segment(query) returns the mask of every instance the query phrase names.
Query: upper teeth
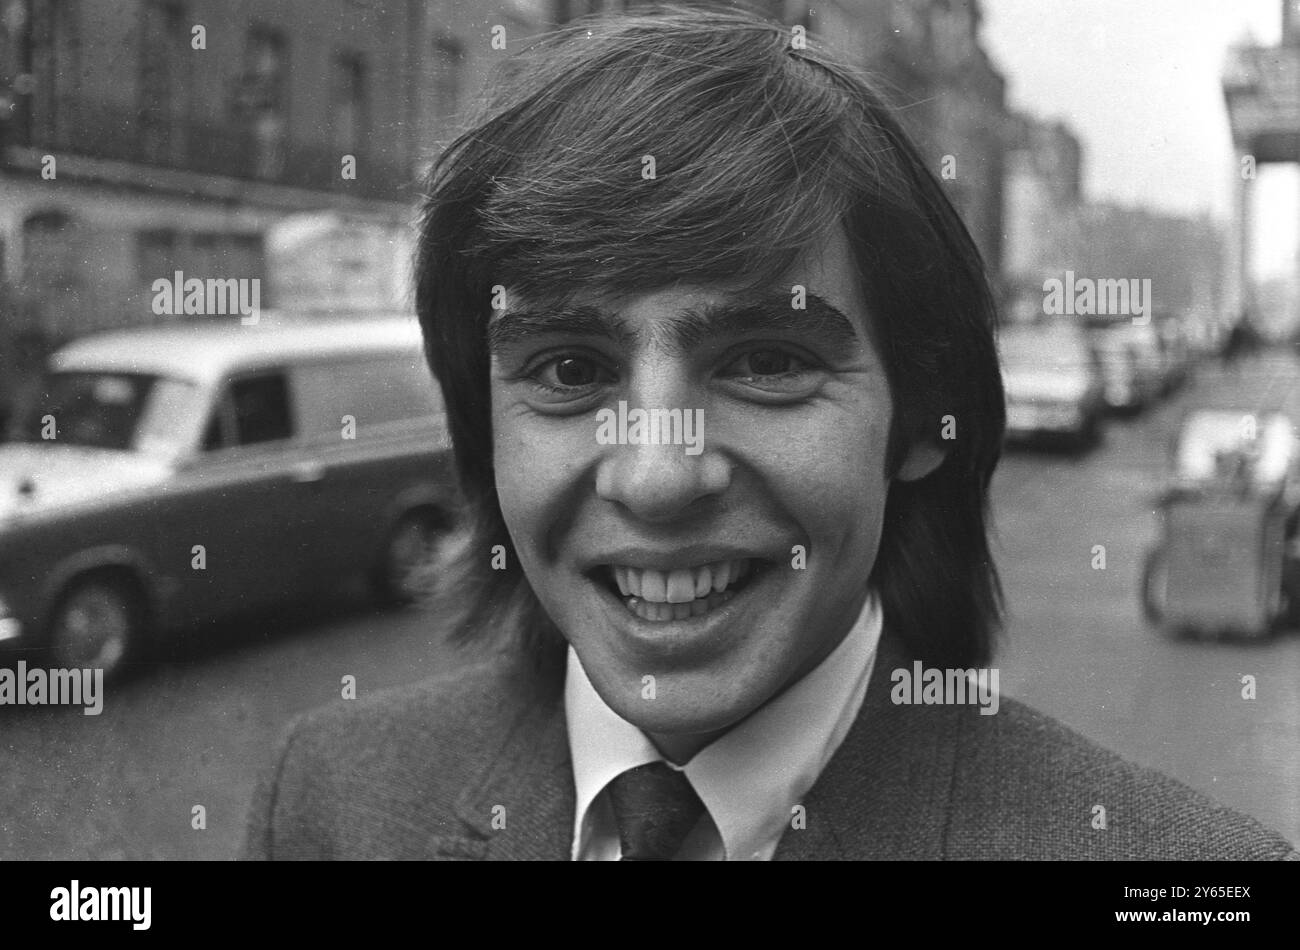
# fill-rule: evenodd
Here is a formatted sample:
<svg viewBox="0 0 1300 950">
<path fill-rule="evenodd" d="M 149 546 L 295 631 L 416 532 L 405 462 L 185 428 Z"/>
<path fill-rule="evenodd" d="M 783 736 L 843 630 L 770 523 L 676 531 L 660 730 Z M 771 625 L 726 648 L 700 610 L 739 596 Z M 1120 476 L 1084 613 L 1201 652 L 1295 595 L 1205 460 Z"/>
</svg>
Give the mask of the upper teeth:
<svg viewBox="0 0 1300 950">
<path fill-rule="evenodd" d="M 687 603 L 715 592 L 720 592 L 749 573 L 751 563 L 748 558 L 711 563 L 696 567 L 663 571 L 618 565 L 614 566 L 614 576 L 621 594 L 625 596 L 634 596 L 653 603 Z"/>
</svg>

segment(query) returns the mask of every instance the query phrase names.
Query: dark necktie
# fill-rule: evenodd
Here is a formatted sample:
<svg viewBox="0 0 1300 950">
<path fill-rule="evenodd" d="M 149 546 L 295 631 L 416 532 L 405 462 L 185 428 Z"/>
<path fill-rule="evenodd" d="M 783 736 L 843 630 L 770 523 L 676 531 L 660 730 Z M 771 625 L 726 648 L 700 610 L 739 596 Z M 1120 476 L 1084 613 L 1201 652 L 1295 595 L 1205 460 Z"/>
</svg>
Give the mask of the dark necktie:
<svg viewBox="0 0 1300 950">
<path fill-rule="evenodd" d="M 704 806 L 684 773 L 670 768 L 665 762 L 659 761 L 627 770 L 609 783 L 608 790 L 618 827 L 622 854 L 621 860 L 628 861 L 670 860 L 677 852 L 703 811 Z"/>
</svg>

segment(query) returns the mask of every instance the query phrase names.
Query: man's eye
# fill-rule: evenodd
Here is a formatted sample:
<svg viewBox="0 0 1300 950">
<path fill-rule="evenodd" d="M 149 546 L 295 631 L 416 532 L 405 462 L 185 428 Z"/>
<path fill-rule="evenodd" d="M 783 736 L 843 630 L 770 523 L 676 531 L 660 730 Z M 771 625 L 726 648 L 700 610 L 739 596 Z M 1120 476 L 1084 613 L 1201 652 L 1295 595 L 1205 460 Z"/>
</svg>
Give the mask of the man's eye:
<svg viewBox="0 0 1300 950">
<path fill-rule="evenodd" d="M 719 378 L 743 398 L 757 398 L 762 401 L 786 402 L 806 398 L 819 389 L 826 379 L 825 367 L 814 358 L 801 355 L 786 348 L 771 346 L 758 346 L 739 353 L 726 362 L 719 373 Z"/>
<path fill-rule="evenodd" d="M 755 378 L 784 376 L 801 372 L 810 368 L 808 362 L 785 350 L 772 348 L 763 348 L 748 351 L 730 362 L 724 369 L 724 375 L 742 378 Z"/>
<path fill-rule="evenodd" d="M 571 355 L 566 355 L 547 360 L 537 365 L 528 375 L 544 389 L 555 392 L 565 392 L 600 384 L 612 380 L 612 375 L 598 363 L 588 358 Z"/>
</svg>

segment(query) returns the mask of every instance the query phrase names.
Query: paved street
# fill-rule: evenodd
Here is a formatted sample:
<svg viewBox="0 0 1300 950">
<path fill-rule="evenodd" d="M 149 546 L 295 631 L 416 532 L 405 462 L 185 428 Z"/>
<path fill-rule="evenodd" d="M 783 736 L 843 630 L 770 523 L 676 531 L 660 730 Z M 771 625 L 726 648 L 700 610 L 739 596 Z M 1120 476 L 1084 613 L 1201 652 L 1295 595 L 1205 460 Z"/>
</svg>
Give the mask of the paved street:
<svg viewBox="0 0 1300 950">
<path fill-rule="evenodd" d="M 1290 633 L 1262 643 L 1173 642 L 1144 627 L 1138 594 L 1143 556 L 1158 534 L 1152 498 L 1162 484 L 1171 437 L 1187 407 L 1216 406 L 1280 409 L 1300 420 L 1300 364 L 1287 354 L 1259 358 L 1228 374 L 1208 366 L 1193 386 L 1138 420 L 1113 424 L 1103 449 L 1077 461 L 1014 453 L 1005 460 L 995 479 L 997 546 L 1011 616 L 1000 661 L 1002 690 L 1062 719 L 1073 728 L 1139 762 L 1160 768 L 1235 808 L 1255 816 L 1295 841 L 1300 839 L 1300 636 Z M 1256 676 L 1257 699 L 1242 700 L 1241 676 Z M 1106 570 L 1092 570 L 1092 547 L 1106 547 Z"/>
<path fill-rule="evenodd" d="M 1142 559 L 1157 530 L 1151 500 L 1162 481 L 1169 437 L 1187 405 L 1288 405 L 1300 420 L 1300 365 L 1288 355 L 1256 359 L 1235 375 L 1208 368 L 1194 385 L 1140 419 L 1112 423 L 1105 446 L 1083 458 L 1018 450 L 1007 457 L 994 483 L 997 546 L 1011 617 L 999 662 L 1002 690 L 1057 716 L 1076 729 L 1135 760 L 1158 767 L 1300 841 L 1300 634 L 1255 643 L 1170 642 L 1145 627 L 1139 614 L 1138 581 Z M 0 858 L 227 858 L 236 853 L 254 777 L 269 763 L 274 738 L 292 714 L 340 699 L 340 678 L 353 674 L 361 693 L 420 678 L 456 665 L 452 651 L 432 638 L 429 620 L 413 610 L 375 613 L 344 598 L 338 603 L 223 630 L 216 639 L 229 642 L 152 664 L 125 684 L 109 689 L 102 716 L 86 718 L 78 708 L 0 708 Z M 1258 678 L 1257 699 L 1242 700 L 1240 680 L 1245 673 Z M 1092 547 L 1106 547 L 1106 570 L 1092 569 Z M 206 808 L 206 830 L 191 828 L 193 806 Z"/>
</svg>

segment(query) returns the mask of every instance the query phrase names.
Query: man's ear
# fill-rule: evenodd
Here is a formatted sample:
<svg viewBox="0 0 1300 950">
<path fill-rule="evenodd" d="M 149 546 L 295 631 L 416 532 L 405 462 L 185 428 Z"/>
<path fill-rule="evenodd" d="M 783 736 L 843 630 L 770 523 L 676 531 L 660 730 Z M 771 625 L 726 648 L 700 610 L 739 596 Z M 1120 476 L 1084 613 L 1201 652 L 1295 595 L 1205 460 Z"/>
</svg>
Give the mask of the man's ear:
<svg viewBox="0 0 1300 950">
<path fill-rule="evenodd" d="M 903 481 L 916 481 L 929 475 L 940 466 L 947 456 L 947 451 L 929 440 L 921 440 L 913 443 L 894 477 Z"/>
</svg>

